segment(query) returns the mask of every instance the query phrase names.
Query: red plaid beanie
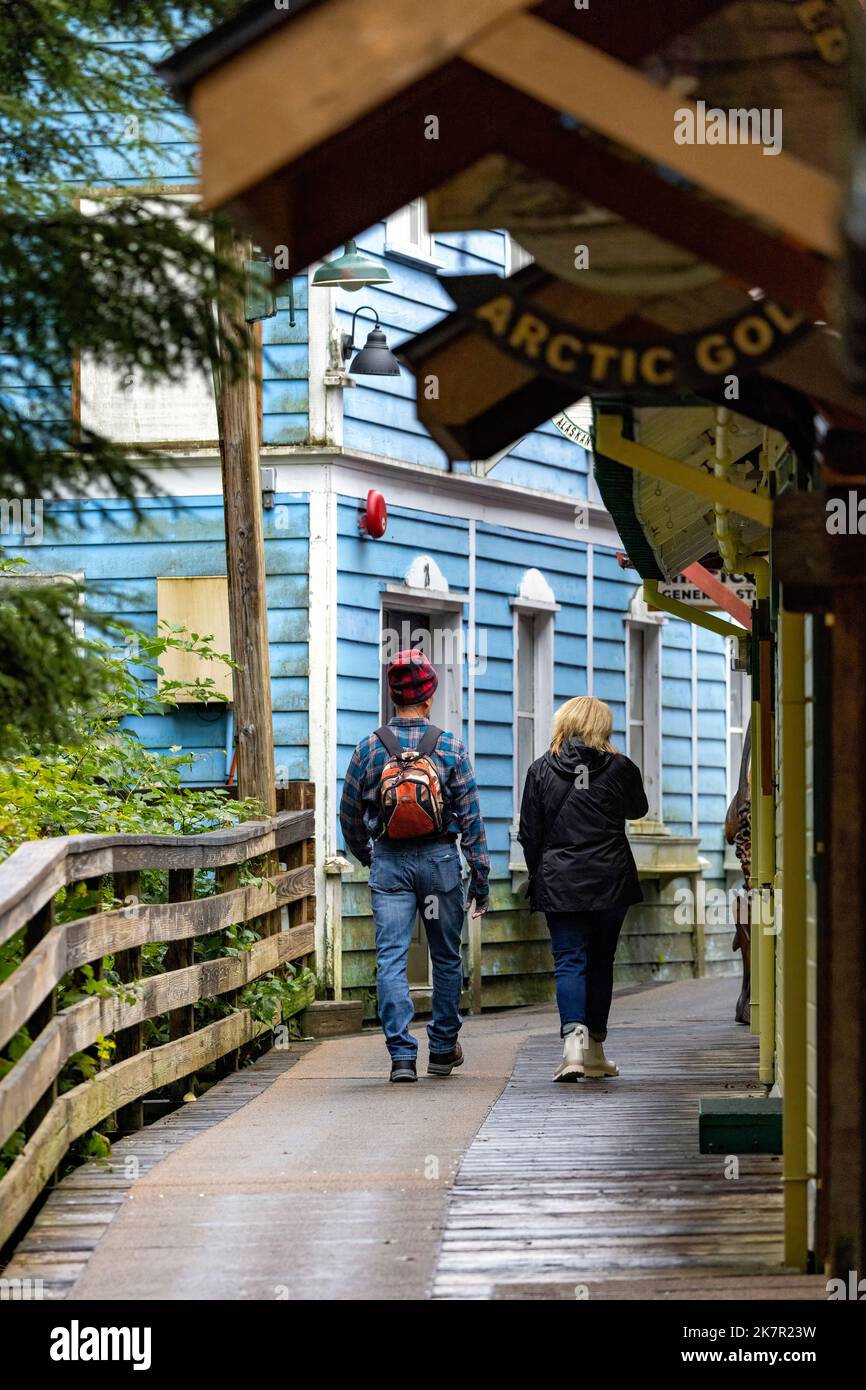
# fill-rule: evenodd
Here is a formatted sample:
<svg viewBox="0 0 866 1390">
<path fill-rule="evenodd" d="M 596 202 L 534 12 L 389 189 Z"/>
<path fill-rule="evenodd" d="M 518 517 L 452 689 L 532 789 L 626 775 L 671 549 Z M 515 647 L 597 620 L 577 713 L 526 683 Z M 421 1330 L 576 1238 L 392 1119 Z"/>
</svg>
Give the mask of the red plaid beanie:
<svg viewBox="0 0 866 1390">
<path fill-rule="evenodd" d="M 438 686 L 438 674 L 425 655 L 421 650 L 413 648 L 400 652 L 390 664 L 387 671 L 388 684 L 393 702 L 398 706 L 415 705 L 432 698 Z"/>
</svg>

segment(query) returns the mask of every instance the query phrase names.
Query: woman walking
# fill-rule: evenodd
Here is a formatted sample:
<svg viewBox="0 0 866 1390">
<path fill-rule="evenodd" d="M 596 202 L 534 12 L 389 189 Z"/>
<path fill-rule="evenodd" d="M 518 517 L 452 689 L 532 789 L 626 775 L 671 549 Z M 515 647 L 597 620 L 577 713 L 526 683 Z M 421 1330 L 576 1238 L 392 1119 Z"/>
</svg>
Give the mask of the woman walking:
<svg viewBox="0 0 866 1390">
<path fill-rule="evenodd" d="M 646 816 L 648 804 L 639 768 L 611 744 L 612 716 L 607 704 L 588 695 L 568 700 L 555 714 L 550 750 L 530 766 L 523 793 L 519 832 L 529 873 L 529 891 L 531 908 L 544 912 L 551 937 L 564 1057 L 552 1080 L 561 1081 L 618 1075 L 617 1066 L 605 1057 L 603 1046 L 612 996 L 614 954 L 627 907 L 642 900 L 636 867 L 626 835 L 625 822 Z"/>
</svg>

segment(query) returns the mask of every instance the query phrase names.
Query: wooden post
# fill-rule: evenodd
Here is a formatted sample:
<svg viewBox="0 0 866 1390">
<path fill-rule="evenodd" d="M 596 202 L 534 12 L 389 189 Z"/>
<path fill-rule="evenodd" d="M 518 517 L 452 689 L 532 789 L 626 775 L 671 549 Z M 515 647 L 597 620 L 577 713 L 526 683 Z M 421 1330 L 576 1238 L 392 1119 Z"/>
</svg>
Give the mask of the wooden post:
<svg viewBox="0 0 866 1390">
<path fill-rule="evenodd" d="M 866 992 L 866 754 L 863 732 L 866 717 L 866 603 L 863 591 L 851 586 L 835 589 L 832 634 L 832 680 L 833 700 L 831 733 L 829 895 L 830 914 L 829 989 L 830 1009 L 822 1030 L 828 1057 L 827 1135 L 829 1144 L 829 1190 L 827 1194 L 828 1253 L 832 1273 L 844 1277 L 853 1269 L 862 1277 L 866 1252 L 866 1022 L 864 1007 Z"/>
<path fill-rule="evenodd" d="M 138 1054 L 142 1050 L 144 1035 L 143 1024 L 137 1023 L 116 1033 L 116 1048 L 114 1060 L 119 1061 Z M 136 946 L 117 953 L 115 957 L 115 968 L 121 980 L 126 983 L 140 979 L 142 972 L 142 946 Z M 123 904 L 131 900 L 130 906 L 140 901 L 140 874 L 136 872 L 119 872 L 114 875 L 114 894 Z M 117 1130 L 122 1133 L 130 1133 L 143 1127 L 143 1103 L 140 1098 L 119 1109 L 116 1116 Z"/>
<path fill-rule="evenodd" d="M 168 902 L 184 902 L 194 898 L 195 869 L 173 869 L 168 872 Z M 168 942 L 165 958 L 165 970 L 169 971 L 191 966 L 194 962 L 194 937 Z M 194 1004 L 182 1006 L 168 1013 L 170 1042 L 185 1037 L 194 1031 Z M 180 1078 L 168 1086 L 170 1099 L 174 1105 L 180 1105 L 187 1090 L 187 1078 Z"/>
<path fill-rule="evenodd" d="M 233 672 L 234 705 L 239 797 L 256 797 L 270 816 L 275 813 L 274 761 L 258 433 L 254 335 L 245 323 L 242 289 L 225 275 L 221 276 L 218 315 L 220 351 L 216 380 L 225 519 L 231 654 L 238 667 Z M 217 256 L 240 274 L 251 255 L 251 245 L 220 225 L 214 235 Z M 244 367 L 241 373 L 233 372 L 227 345 L 235 339 L 240 328 L 244 335 Z"/>
<path fill-rule="evenodd" d="M 862 1277 L 866 1255 L 866 939 L 866 748 L 862 734 L 866 715 L 866 539 L 855 525 L 838 534 L 828 528 L 828 504 L 839 497 L 857 516 L 866 490 L 864 475 L 866 440 L 862 432 L 830 429 L 823 443 L 823 489 L 779 498 L 774 533 L 774 571 L 782 583 L 786 609 L 827 613 L 823 639 L 816 646 L 822 665 L 815 673 L 827 718 L 816 724 L 815 769 L 823 794 L 821 812 L 825 829 L 820 856 L 818 953 L 819 1177 L 817 1224 L 818 1257 L 826 1272 L 845 1279 L 852 1270 Z"/>
<path fill-rule="evenodd" d="M 280 811 L 312 809 L 315 802 L 315 788 L 312 782 L 292 782 L 278 790 L 279 807 Z M 294 868 L 315 863 L 315 841 L 305 840 L 297 844 L 288 846 L 284 852 L 286 868 Z M 306 897 L 290 904 L 288 908 L 289 923 L 293 927 L 316 919 L 316 898 Z M 299 969 L 310 965 L 311 959 L 308 955 L 297 962 Z M 315 962 L 317 968 L 321 972 L 322 962 Z"/>
<path fill-rule="evenodd" d="M 216 869 L 216 893 L 224 893 L 232 891 L 240 885 L 240 865 L 234 864 L 220 867 Z M 216 1062 L 216 1073 L 219 1078 L 239 1069 L 240 1049 L 232 1049 Z M 233 990 L 228 992 L 223 996 L 226 1003 L 236 1007 L 241 991 Z"/>
<path fill-rule="evenodd" d="M 54 922 L 53 899 L 37 912 L 26 927 L 24 943 L 25 956 L 35 949 L 51 930 Z M 56 989 L 53 988 L 31 1016 L 28 1022 L 28 1030 L 33 1041 L 46 1028 L 56 1013 Z M 27 1118 L 24 1125 L 25 1137 L 31 1138 L 57 1098 L 58 1088 L 56 1079 L 41 1097 Z"/>
</svg>

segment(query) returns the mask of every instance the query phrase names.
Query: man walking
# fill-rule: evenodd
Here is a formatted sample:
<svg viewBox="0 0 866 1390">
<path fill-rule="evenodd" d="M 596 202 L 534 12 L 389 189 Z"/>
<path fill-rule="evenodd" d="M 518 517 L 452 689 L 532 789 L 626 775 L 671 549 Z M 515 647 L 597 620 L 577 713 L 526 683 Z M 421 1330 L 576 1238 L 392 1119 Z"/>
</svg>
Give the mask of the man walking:
<svg viewBox="0 0 866 1390">
<path fill-rule="evenodd" d="M 370 884 L 376 938 L 378 1010 L 391 1060 L 391 1082 L 416 1082 L 417 1043 L 409 1031 L 414 1012 L 407 979 L 407 960 L 417 912 L 421 912 L 432 961 L 433 988 L 432 1019 L 428 1026 L 429 1074 L 446 1076 L 465 1059 L 457 1036 L 462 1023 L 459 1007 L 462 984 L 461 938 L 465 906 L 457 837 L 470 869 L 469 896 L 475 918 L 487 911 L 489 860 L 472 767 L 463 744 L 453 733 L 437 729 L 428 721 L 439 676 L 422 651 L 414 648 L 399 653 L 388 667 L 387 681 L 396 712 L 387 724 L 361 741 L 353 753 L 345 780 L 339 815 L 346 845 L 364 866 L 371 865 Z"/>
</svg>

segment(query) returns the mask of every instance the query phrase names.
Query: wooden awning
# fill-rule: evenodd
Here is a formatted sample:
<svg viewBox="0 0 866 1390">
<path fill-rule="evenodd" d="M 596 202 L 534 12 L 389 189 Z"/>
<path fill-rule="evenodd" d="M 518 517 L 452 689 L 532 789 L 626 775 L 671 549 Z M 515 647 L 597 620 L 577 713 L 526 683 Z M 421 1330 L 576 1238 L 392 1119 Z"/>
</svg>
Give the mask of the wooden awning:
<svg viewBox="0 0 866 1390">
<path fill-rule="evenodd" d="M 576 10 L 572 1 L 446 0 L 420 7 L 415 0 L 296 0 L 289 10 L 275 10 L 272 0 L 256 0 L 231 21 L 163 64 L 161 70 L 197 119 L 201 141 L 203 202 L 207 208 L 227 207 L 257 231 L 263 245 L 288 247 L 291 274 L 417 196 L 430 193 L 490 155 L 502 155 L 565 190 L 576 200 L 631 219 L 656 235 L 816 316 L 826 311 L 826 266 L 837 250 L 838 181 L 830 159 L 842 95 L 844 40 L 835 2 L 782 7 L 767 0 L 673 0 L 656 7 L 634 0 Z M 759 144 L 676 143 L 677 112 L 691 109 L 697 121 L 704 92 L 718 100 L 783 101 L 789 115 L 782 153 L 765 157 Z M 810 120 L 820 94 L 821 115 Z"/>
</svg>

